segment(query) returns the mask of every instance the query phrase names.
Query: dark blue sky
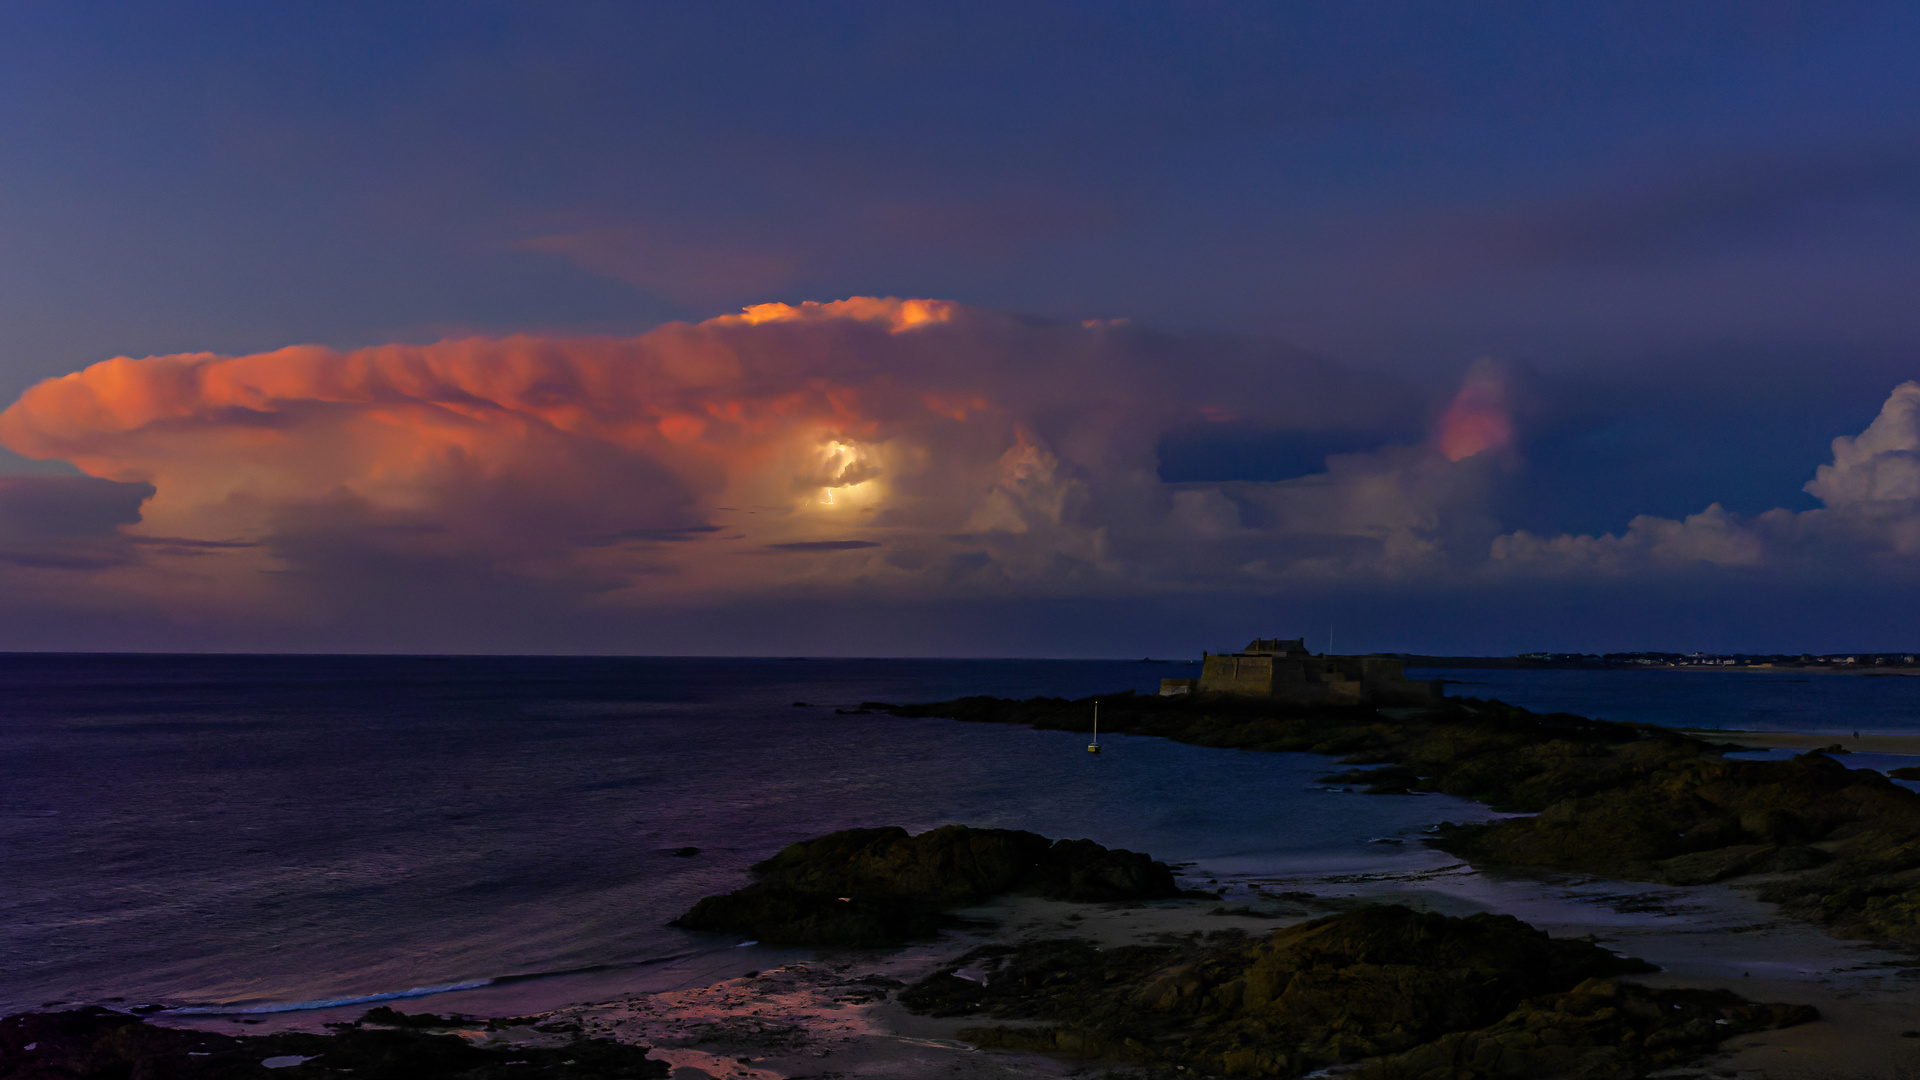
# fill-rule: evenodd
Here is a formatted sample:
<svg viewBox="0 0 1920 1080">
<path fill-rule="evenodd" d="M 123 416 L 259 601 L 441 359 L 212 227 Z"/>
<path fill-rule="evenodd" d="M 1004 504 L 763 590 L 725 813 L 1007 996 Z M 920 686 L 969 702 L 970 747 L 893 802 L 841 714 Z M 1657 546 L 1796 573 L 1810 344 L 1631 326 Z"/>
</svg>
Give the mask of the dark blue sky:
<svg viewBox="0 0 1920 1080">
<path fill-rule="evenodd" d="M 921 295 L 1058 322 L 1117 318 L 1170 334 L 1254 338 L 1378 378 L 1399 403 L 1357 425 L 1301 428 L 1265 414 L 1177 427 L 1159 441 L 1159 478 L 1176 483 L 1285 480 L 1322 470 L 1326 455 L 1419 441 L 1475 359 L 1497 357 L 1521 402 L 1516 459 L 1483 507 L 1503 528 L 1545 535 L 1620 532 L 1640 513 L 1679 519 L 1717 501 L 1739 514 L 1820 506 L 1801 490 L 1838 436 L 1859 434 L 1920 359 L 1920 8 L 1867 3 L 1382 4 L 466 4 L 12 4 L 0 19 L 0 398 L 117 354 L 250 353 L 308 341 L 343 349 L 479 333 L 630 334 L 764 302 Z M 72 470 L 0 452 L 0 474 Z"/>
</svg>

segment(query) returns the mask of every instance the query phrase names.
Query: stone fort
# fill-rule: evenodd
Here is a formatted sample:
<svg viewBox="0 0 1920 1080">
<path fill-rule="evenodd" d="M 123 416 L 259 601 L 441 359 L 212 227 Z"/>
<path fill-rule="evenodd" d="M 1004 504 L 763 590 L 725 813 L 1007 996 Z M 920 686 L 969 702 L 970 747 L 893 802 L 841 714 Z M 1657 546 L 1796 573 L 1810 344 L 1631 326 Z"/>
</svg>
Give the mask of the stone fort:
<svg viewBox="0 0 1920 1080">
<path fill-rule="evenodd" d="M 1208 693 L 1267 698 L 1299 705 L 1431 705 L 1443 699 L 1440 680 L 1406 680 L 1403 662 L 1395 657 L 1311 655 L 1301 639 L 1256 639 L 1239 653 L 1206 655 L 1199 679 L 1162 679 L 1161 696 Z"/>
</svg>

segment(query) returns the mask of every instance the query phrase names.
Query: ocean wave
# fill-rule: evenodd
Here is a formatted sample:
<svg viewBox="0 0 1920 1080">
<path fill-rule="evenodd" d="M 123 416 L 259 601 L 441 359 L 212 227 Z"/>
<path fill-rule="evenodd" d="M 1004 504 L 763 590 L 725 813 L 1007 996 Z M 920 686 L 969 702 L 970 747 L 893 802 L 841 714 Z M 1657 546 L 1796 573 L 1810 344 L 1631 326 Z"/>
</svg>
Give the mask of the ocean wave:
<svg viewBox="0 0 1920 1080">
<path fill-rule="evenodd" d="M 499 980 L 487 978 L 456 983 L 414 988 L 402 991 L 297 1002 L 255 1005 L 215 1004 L 180 1006 L 161 1010 L 160 1015 L 229 1015 L 270 1014 L 321 1009 L 416 998 L 456 991 L 476 989 L 493 985 Z"/>
<path fill-rule="evenodd" d="M 631 961 L 549 971 L 512 974 L 390 992 L 286 1003 L 246 1004 L 200 1004 L 171 1007 L 160 1010 L 158 1015 L 254 1015 L 306 1011 L 419 998 L 446 993 L 506 985 L 535 980 L 592 974 L 628 968 L 639 968 L 686 959 L 722 951 L 715 949 L 689 951 Z"/>
</svg>

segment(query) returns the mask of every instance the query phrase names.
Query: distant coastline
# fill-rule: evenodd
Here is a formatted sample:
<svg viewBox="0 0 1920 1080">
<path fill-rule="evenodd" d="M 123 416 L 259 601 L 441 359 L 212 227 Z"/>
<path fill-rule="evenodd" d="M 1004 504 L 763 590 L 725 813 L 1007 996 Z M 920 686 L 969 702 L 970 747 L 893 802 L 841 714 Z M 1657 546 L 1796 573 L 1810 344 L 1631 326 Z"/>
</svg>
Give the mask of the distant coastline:
<svg viewBox="0 0 1920 1080">
<path fill-rule="evenodd" d="M 1376 655 L 1402 660 L 1406 668 L 1509 669 L 1546 670 L 1637 670 L 1660 669 L 1842 673 L 1880 675 L 1920 675 L 1920 653 L 1746 654 L 1667 653 L 1653 652 L 1593 654 L 1555 653 L 1531 653 L 1508 656 L 1448 656 L 1387 652 Z"/>
</svg>

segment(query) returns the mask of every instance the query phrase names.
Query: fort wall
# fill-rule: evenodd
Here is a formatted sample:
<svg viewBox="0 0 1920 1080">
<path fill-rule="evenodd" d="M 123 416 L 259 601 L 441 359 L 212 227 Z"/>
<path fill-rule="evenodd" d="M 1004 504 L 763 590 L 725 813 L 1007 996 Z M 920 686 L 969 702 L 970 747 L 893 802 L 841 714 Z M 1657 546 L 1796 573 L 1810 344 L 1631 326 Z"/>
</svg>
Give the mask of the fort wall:
<svg viewBox="0 0 1920 1080">
<path fill-rule="evenodd" d="M 1432 705 L 1443 698 L 1440 681 L 1406 680 L 1402 660 L 1387 657 L 1310 655 L 1300 639 L 1257 639 L 1240 653 L 1206 655 L 1199 679 L 1163 679 L 1160 694 L 1167 696 L 1194 693 L 1215 693 L 1235 696 L 1270 698 L 1301 705 Z"/>
</svg>

